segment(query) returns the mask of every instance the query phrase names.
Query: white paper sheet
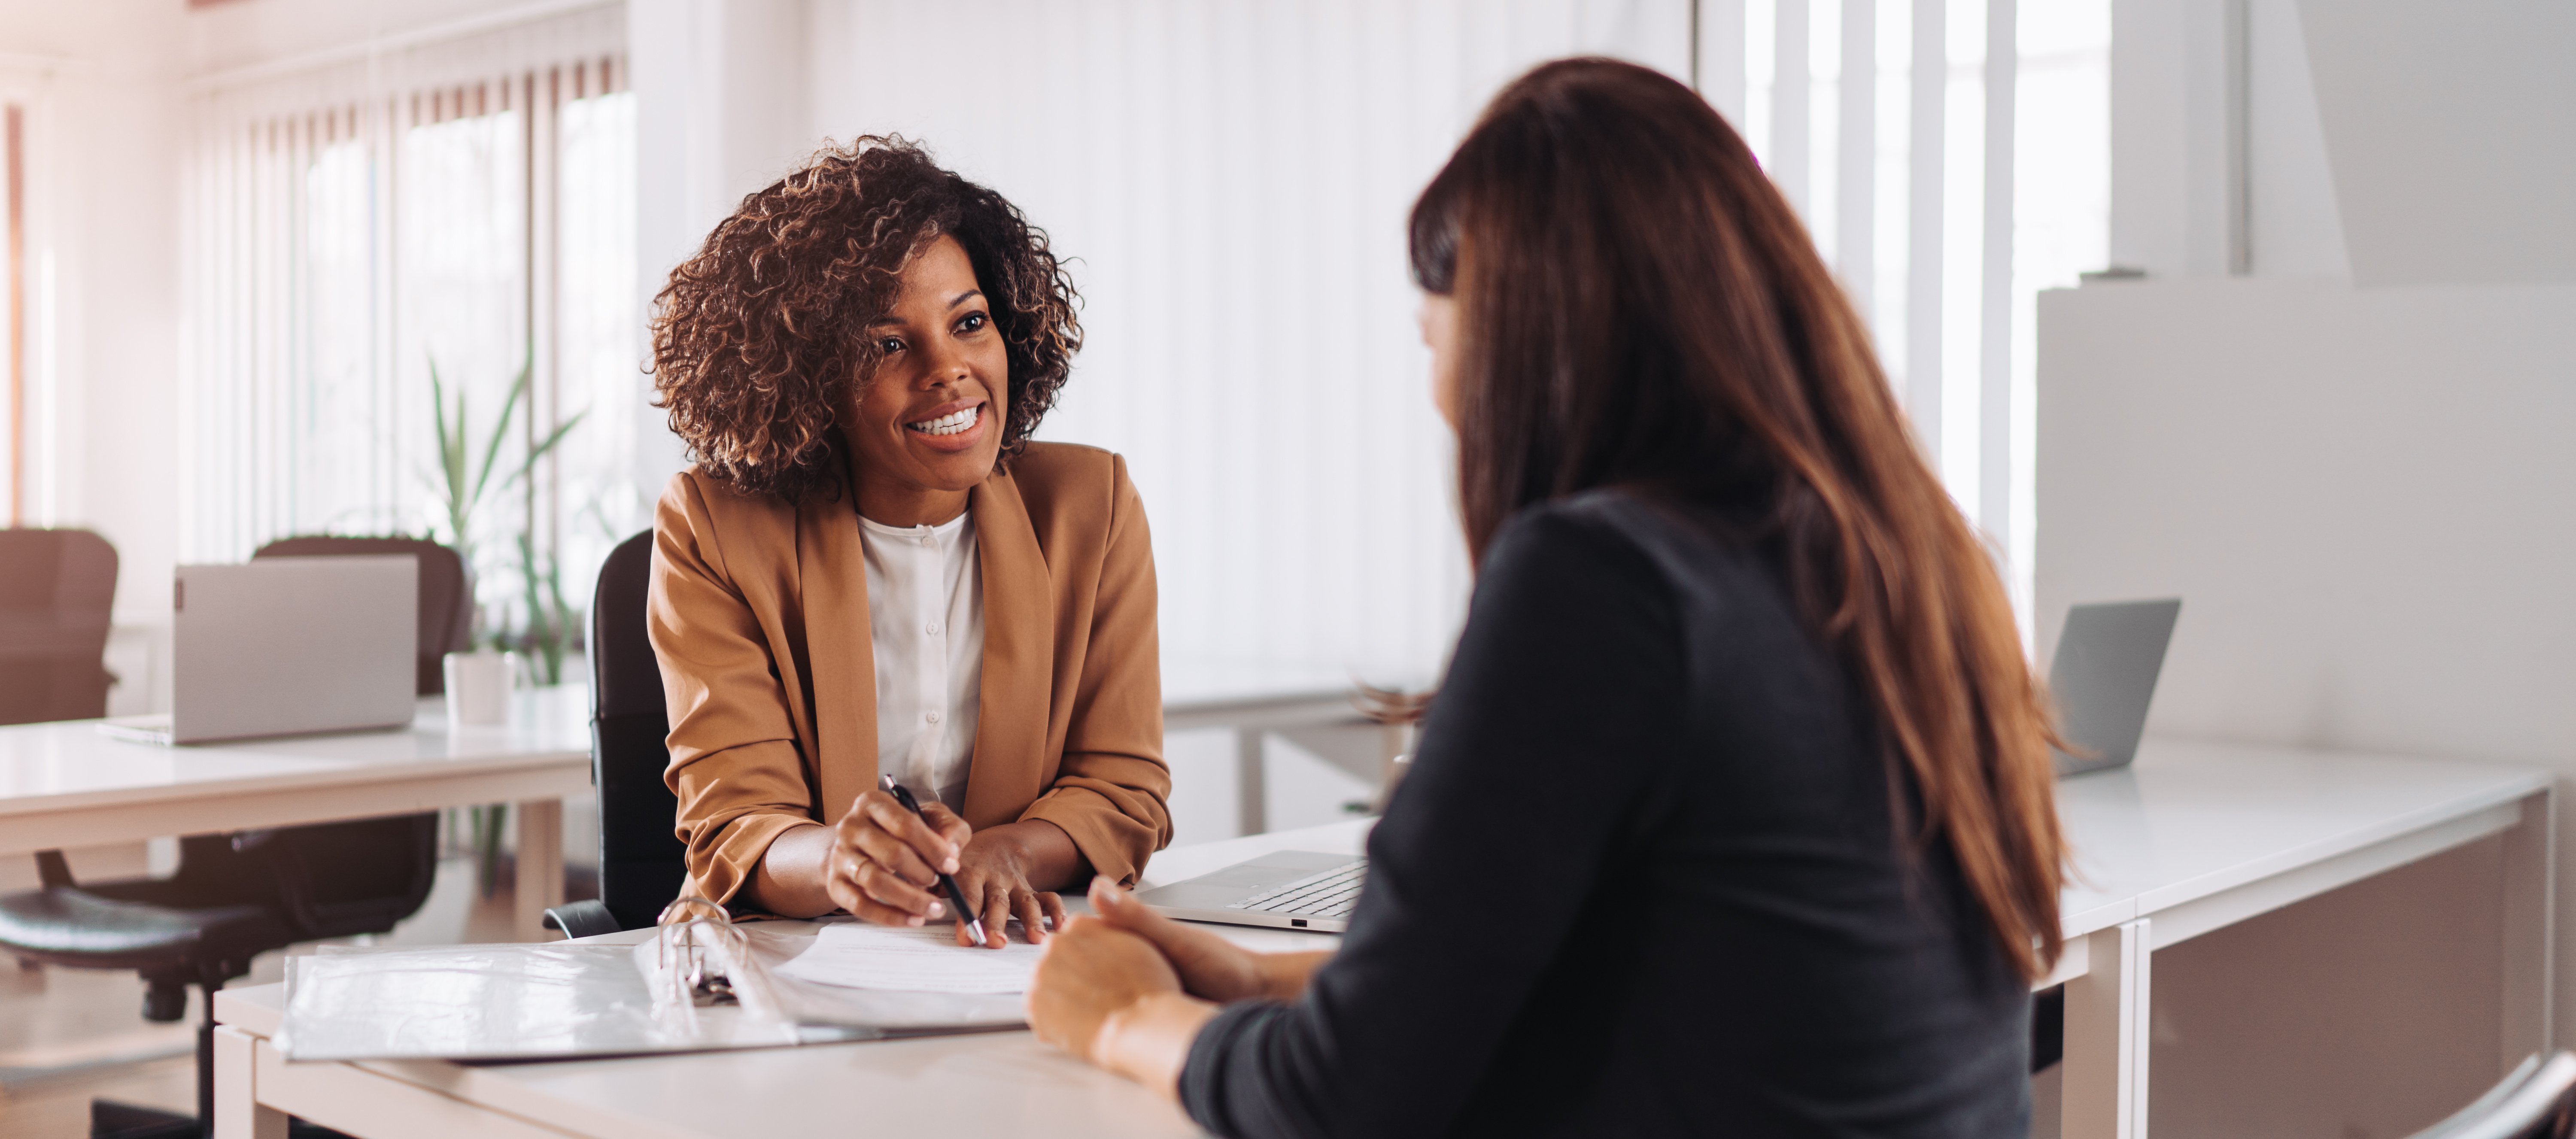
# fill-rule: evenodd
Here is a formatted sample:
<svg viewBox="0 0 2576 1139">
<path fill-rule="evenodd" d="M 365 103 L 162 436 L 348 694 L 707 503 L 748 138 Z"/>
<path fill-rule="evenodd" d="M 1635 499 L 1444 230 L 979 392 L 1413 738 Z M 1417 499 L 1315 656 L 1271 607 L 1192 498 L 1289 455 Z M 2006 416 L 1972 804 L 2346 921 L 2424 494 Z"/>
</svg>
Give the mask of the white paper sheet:
<svg viewBox="0 0 2576 1139">
<path fill-rule="evenodd" d="M 815 934 L 810 947 L 774 970 L 780 974 L 815 983 L 841 987 L 939 993 L 1012 994 L 1025 992 L 1043 948 L 1015 939 L 1002 949 L 957 946 L 953 926 L 945 922 L 919 927 L 895 927 L 851 922 L 826 925 Z"/>
</svg>

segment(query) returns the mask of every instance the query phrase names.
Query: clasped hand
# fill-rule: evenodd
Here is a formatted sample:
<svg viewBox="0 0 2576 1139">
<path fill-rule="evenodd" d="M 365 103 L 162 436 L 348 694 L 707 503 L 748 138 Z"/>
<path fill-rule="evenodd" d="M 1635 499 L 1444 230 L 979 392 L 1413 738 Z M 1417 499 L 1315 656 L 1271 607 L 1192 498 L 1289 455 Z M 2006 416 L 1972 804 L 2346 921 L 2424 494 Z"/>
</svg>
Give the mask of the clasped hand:
<svg viewBox="0 0 2576 1139">
<path fill-rule="evenodd" d="M 921 926 L 950 910 L 937 884 L 938 873 L 950 873 L 984 924 L 986 947 L 1003 948 L 1009 918 L 1020 918 L 1027 941 L 1041 944 L 1066 921 L 1059 895 L 1032 886 L 1033 852 L 1008 825 L 978 833 L 946 806 L 932 801 L 917 815 L 880 789 L 863 794 L 835 827 L 824 867 L 825 887 L 834 903 L 862 920 L 891 925 Z M 958 945 L 974 944 L 965 920 L 955 923 Z"/>
<path fill-rule="evenodd" d="M 1115 885 L 1095 878 L 1088 897 L 1097 916 L 1075 919 L 1057 938 L 1039 964 L 1027 1000 L 1030 1025 L 1042 1041 L 1172 1095 L 1192 1039 L 1221 1003 L 1245 999 L 1292 1000 L 1329 952 L 1264 954 L 1245 950 L 1208 931 L 1164 918 Z"/>
</svg>

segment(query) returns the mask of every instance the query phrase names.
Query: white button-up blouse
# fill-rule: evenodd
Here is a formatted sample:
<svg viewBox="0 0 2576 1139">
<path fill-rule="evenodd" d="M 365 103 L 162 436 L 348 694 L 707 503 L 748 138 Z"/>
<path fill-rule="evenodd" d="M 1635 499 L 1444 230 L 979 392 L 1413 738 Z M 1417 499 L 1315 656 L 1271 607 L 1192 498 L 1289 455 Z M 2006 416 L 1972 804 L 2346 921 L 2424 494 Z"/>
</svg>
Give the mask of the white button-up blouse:
<svg viewBox="0 0 2576 1139">
<path fill-rule="evenodd" d="M 978 549 L 970 511 L 943 525 L 897 528 L 861 518 L 876 694 L 879 771 L 892 774 L 918 797 L 935 798 L 955 811 L 963 808 L 978 719 L 984 628 Z"/>
</svg>

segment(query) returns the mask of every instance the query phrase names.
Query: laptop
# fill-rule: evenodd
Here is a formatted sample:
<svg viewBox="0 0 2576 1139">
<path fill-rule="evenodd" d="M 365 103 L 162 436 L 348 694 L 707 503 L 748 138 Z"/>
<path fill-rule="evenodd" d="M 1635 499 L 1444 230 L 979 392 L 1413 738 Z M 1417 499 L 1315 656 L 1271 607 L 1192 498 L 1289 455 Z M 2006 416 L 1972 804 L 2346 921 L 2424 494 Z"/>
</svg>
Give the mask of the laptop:
<svg viewBox="0 0 2576 1139">
<path fill-rule="evenodd" d="M 409 554 L 382 555 L 260 559 L 238 565 L 179 566 L 174 597 L 173 711 L 165 715 L 110 718 L 100 723 L 102 732 L 133 741 L 174 744 L 404 727 L 416 713 L 419 561 Z"/>
<path fill-rule="evenodd" d="M 1329 932 L 1344 932 L 1365 876 L 1366 858 L 1345 854 L 1285 851 L 1266 855 L 1199 877 L 1141 892 L 1138 899 L 1159 912 L 1178 919 Z"/>
<path fill-rule="evenodd" d="M 2048 682 L 2059 711 L 2059 733 L 2077 752 L 2052 748 L 2059 777 L 2124 767 L 2133 762 L 2181 603 L 2179 599 L 2161 599 L 2071 606 L 2056 647 Z"/>
</svg>

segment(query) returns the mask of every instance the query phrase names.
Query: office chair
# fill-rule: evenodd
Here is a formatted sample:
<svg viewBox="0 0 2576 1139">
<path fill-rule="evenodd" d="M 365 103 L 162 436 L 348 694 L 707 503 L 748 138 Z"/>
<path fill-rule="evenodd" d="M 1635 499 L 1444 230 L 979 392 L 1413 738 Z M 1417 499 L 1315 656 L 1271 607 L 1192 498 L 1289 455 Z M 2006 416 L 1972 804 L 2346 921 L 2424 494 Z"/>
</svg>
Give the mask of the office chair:
<svg viewBox="0 0 2576 1139">
<path fill-rule="evenodd" d="M 2565 1139 L 2576 1131 L 2576 1055 L 2561 1049 L 2546 1055 L 2534 1053 L 2490 1090 L 2457 1113 L 2417 1133 L 2409 1139 Z"/>
<path fill-rule="evenodd" d="M 0 725 L 104 717 L 108 690 L 116 678 L 102 666 L 118 569 L 117 550 L 101 536 L 87 530 L 0 529 Z"/>
<path fill-rule="evenodd" d="M 39 853 L 40 889 L 0 897 L 0 948 L 28 960 L 74 968 L 136 970 L 146 980 L 145 1019 L 167 1023 L 183 1017 L 191 984 L 207 994 L 198 1040 L 198 1114 L 190 1117 L 102 1101 L 93 1104 L 93 1137 L 145 1139 L 196 1135 L 213 1114 L 212 994 L 248 971 L 253 956 L 300 942 L 387 932 L 425 903 L 437 871 L 438 815 L 431 813 L 182 838 L 179 868 L 170 878 L 76 884 L 60 851 Z M 472 602 L 463 562 L 452 550 L 416 539 L 306 538 L 270 543 L 253 557 L 412 553 L 420 559 L 424 666 L 415 686 L 424 693 L 440 691 L 439 656 L 463 645 Z"/>
<path fill-rule="evenodd" d="M 646 530 L 618 544 L 601 567 L 591 614 L 590 657 L 593 673 L 593 773 L 600 809 L 599 899 L 575 902 L 547 911 L 546 924 L 573 938 L 653 926 L 663 908 L 678 896 L 686 877 L 686 847 L 673 833 L 678 801 L 665 782 L 668 724 L 660 673 L 647 634 L 646 611 L 653 547 L 653 533 Z"/>
<path fill-rule="evenodd" d="M 257 549 L 252 558 L 332 556 L 409 553 L 419 558 L 421 604 L 418 640 L 416 690 L 419 695 L 443 694 L 443 655 L 466 649 L 471 636 L 473 613 L 471 582 L 462 558 L 454 551 L 422 538 L 307 536 L 275 540 Z"/>
</svg>

